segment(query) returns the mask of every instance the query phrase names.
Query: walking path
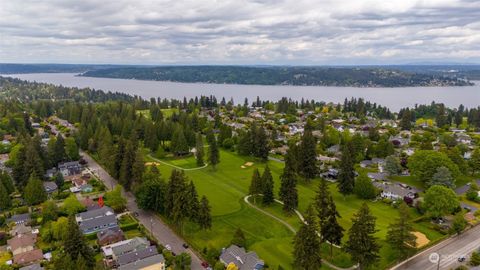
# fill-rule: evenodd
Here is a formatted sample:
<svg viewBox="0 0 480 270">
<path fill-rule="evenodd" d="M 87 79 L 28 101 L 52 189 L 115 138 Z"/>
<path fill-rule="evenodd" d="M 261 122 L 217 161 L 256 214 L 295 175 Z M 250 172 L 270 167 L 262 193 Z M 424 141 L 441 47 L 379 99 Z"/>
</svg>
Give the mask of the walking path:
<svg viewBox="0 0 480 270">
<path fill-rule="evenodd" d="M 168 163 L 158 159 L 149 154 L 148 153 L 148 157 L 152 159 L 156 162 L 158 162 L 165 165 L 181 170 L 186 171 L 191 171 L 200 170 L 205 168 L 208 167 L 208 163 L 201 167 L 191 168 L 184 168 Z"/>
<path fill-rule="evenodd" d="M 260 212 L 276 220 L 284 225 L 291 231 L 295 234 L 296 232 L 295 228 L 289 224 L 285 221 L 266 211 L 250 203 L 249 198 L 253 195 L 248 195 L 244 197 L 244 199 L 245 203 Z M 349 268 L 343 268 L 336 266 L 329 262 L 324 259 L 322 259 L 322 263 L 324 263 L 329 267 L 338 270 L 352 270 L 357 268 L 356 265 L 353 266 Z M 294 211 L 295 213 L 304 224 L 305 222 L 303 215 L 299 212 L 299 211 L 295 209 Z M 275 199 L 275 202 L 281 204 L 281 205 L 285 204 L 282 201 Z M 332 245 L 338 248 L 340 248 L 340 246 L 336 245 Z M 320 238 L 320 234 L 318 231 L 317 234 Z M 261 196 L 263 195 L 261 194 L 257 194 Z"/>
</svg>

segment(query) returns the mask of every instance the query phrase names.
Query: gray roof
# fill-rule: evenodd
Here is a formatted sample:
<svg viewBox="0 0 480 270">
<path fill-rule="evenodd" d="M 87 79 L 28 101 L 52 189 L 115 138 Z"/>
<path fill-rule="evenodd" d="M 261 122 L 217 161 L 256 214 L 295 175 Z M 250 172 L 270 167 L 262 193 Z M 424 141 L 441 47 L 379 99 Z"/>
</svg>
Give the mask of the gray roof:
<svg viewBox="0 0 480 270">
<path fill-rule="evenodd" d="M 56 183 L 51 181 L 47 182 L 43 182 L 43 185 L 46 191 L 48 192 L 52 192 L 58 189 L 58 187 Z"/>
<path fill-rule="evenodd" d="M 117 257 L 117 264 L 119 265 L 123 265 L 127 264 L 147 258 L 158 254 L 157 248 L 154 246 L 149 246 L 149 247 L 142 249 L 134 251 L 129 252 L 121 255 Z"/>
<path fill-rule="evenodd" d="M 14 215 L 7 221 L 10 222 L 21 223 L 26 222 L 31 220 L 29 212 L 24 214 L 20 214 Z"/>
<path fill-rule="evenodd" d="M 401 186 L 400 184 L 396 183 L 382 182 L 374 181 L 373 183 L 377 188 L 381 189 L 384 193 L 388 193 L 402 197 L 400 198 L 407 197 L 414 198 L 415 194 L 419 192 L 417 189 L 411 187 L 407 188 Z"/>
<path fill-rule="evenodd" d="M 78 162 L 80 161 L 71 161 L 69 162 L 59 163 L 58 166 L 59 169 L 70 168 L 81 167 L 80 163 Z"/>
<path fill-rule="evenodd" d="M 104 206 L 104 207 L 97 209 L 91 210 L 86 212 L 80 213 L 76 215 L 78 221 L 79 220 L 84 221 L 104 216 L 113 215 L 114 215 L 114 211 L 109 207 L 108 206 Z"/>
<path fill-rule="evenodd" d="M 109 215 L 105 216 L 102 216 L 95 218 L 82 221 L 79 225 L 80 229 L 84 231 L 91 229 L 100 229 L 107 226 L 112 225 L 116 225 L 117 221 L 115 215 Z"/>
<path fill-rule="evenodd" d="M 260 260 L 255 252 L 246 252 L 244 248 L 241 248 L 235 245 L 231 245 L 230 247 L 224 250 L 220 256 L 220 260 L 226 265 L 233 263 L 241 270 L 251 270 L 258 269 L 260 264 L 262 267 L 265 263 L 261 260 Z"/>
<path fill-rule="evenodd" d="M 112 247 L 112 253 L 116 255 L 117 256 L 139 249 L 148 247 L 150 245 L 149 241 L 145 238 L 136 237 L 131 239 L 127 242 L 121 245 L 116 246 Z"/>
<path fill-rule="evenodd" d="M 40 264 L 36 263 L 37 264 L 34 264 L 20 268 L 19 270 L 44 270 L 44 269 Z"/>
<path fill-rule="evenodd" d="M 165 260 L 163 256 L 164 255 L 158 254 L 147 258 L 124 265 L 116 269 L 121 270 L 137 270 L 142 269 L 149 266 L 160 263 L 164 263 L 166 261 Z"/>
</svg>

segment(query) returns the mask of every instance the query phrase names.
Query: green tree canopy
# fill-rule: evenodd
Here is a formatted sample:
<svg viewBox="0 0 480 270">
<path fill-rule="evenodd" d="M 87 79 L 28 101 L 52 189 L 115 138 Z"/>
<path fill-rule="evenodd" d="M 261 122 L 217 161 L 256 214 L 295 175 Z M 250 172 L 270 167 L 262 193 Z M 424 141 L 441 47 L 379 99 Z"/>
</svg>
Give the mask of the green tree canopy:
<svg viewBox="0 0 480 270">
<path fill-rule="evenodd" d="M 446 167 L 450 171 L 452 176 L 455 178 L 460 175 L 460 172 L 457 165 L 452 162 L 445 153 L 435 151 L 431 150 L 419 150 L 414 153 L 408 160 L 408 167 L 412 175 L 419 178 L 422 182 L 427 183 L 431 180 L 439 167 Z"/>
<path fill-rule="evenodd" d="M 444 186 L 434 185 L 429 188 L 426 192 L 424 198 L 424 204 L 426 208 L 427 213 L 432 217 L 437 218 L 444 216 L 442 215 L 451 214 L 456 209 L 460 206 L 458 197 L 453 190 Z"/>
</svg>

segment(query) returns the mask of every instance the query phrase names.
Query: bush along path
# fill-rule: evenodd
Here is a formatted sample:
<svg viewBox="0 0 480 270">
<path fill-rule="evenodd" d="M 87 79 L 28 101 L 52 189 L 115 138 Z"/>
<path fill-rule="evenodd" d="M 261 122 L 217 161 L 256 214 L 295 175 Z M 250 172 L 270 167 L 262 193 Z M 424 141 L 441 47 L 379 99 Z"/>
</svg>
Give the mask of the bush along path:
<svg viewBox="0 0 480 270">
<path fill-rule="evenodd" d="M 295 228 L 280 218 L 252 204 L 249 200 L 249 198 L 253 196 L 252 195 L 248 195 L 244 197 L 244 202 L 251 207 L 264 214 L 276 220 L 286 226 L 292 233 L 296 234 L 296 232 Z M 357 266 L 355 265 L 349 268 L 342 268 L 335 265 L 322 258 L 322 263 L 324 263 L 329 267 L 338 270 L 352 270 L 357 268 Z M 306 223 L 305 222 L 303 215 L 296 209 L 294 211 L 301 221 L 302 222 Z M 279 204 L 283 205 L 283 202 L 279 200 L 275 199 L 274 201 Z M 333 245 L 337 248 L 341 248 L 341 247 L 337 245 Z M 321 236 L 319 232 L 318 231 L 317 234 L 320 238 Z M 262 196 L 264 196 L 261 194 L 256 194 Z"/>
</svg>

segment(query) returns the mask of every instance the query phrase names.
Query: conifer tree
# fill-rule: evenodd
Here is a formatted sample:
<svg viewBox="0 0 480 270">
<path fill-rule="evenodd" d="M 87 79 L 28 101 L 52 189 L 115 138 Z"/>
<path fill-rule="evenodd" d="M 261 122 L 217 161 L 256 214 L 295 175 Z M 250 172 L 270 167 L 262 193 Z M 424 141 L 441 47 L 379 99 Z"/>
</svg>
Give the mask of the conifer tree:
<svg viewBox="0 0 480 270">
<path fill-rule="evenodd" d="M 416 244 L 416 236 L 411 232 L 415 231 L 409 221 L 410 216 L 408 206 L 402 202 L 399 207 L 399 217 L 392 223 L 389 226 L 387 234 L 387 242 L 391 245 L 393 249 L 399 252 L 402 258 L 407 257 L 411 252 L 415 250 Z"/>
<path fill-rule="evenodd" d="M 67 156 L 65 149 L 65 142 L 62 135 L 59 133 L 57 136 L 54 147 L 54 158 L 55 162 L 53 163 L 57 164 L 65 160 L 66 160 Z"/>
<path fill-rule="evenodd" d="M 352 225 L 349 231 L 349 238 L 344 247 L 346 252 L 350 254 L 353 260 L 359 263 L 359 269 L 363 269 L 375 263 L 378 259 L 380 246 L 378 245 L 376 237 L 374 235 L 377 231 L 375 228 L 375 217 L 371 215 L 370 211 L 366 203 L 364 203 L 352 219 Z"/>
<path fill-rule="evenodd" d="M 400 124 L 401 129 L 404 130 L 410 130 L 411 128 L 411 119 L 412 119 L 410 110 L 408 109 L 410 108 L 406 108 L 402 113 L 402 117 L 399 126 Z"/>
<path fill-rule="evenodd" d="M 64 244 L 64 250 L 68 256 L 70 256 L 73 261 L 78 260 L 79 257 L 83 257 L 88 267 L 88 269 L 92 269 L 95 263 L 93 251 L 89 246 L 84 236 L 76 222 L 75 218 L 72 214 L 68 220 L 68 227 L 67 236 L 64 241 L 63 246 Z"/>
<path fill-rule="evenodd" d="M 165 199 L 165 211 L 167 215 L 182 232 L 183 229 L 183 224 L 185 219 L 189 217 L 189 210 L 188 197 L 185 173 L 183 171 L 173 170 L 171 175 L 170 180 L 167 185 L 167 189 Z"/>
<path fill-rule="evenodd" d="M 199 132 L 196 137 L 196 150 L 195 155 L 196 159 L 196 163 L 198 167 L 204 166 L 204 148 L 202 135 Z"/>
<path fill-rule="evenodd" d="M 321 244 L 320 239 L 317 234 L 317 229 L 318 229 L 313 208 L 310 204 L 307 210 L 305 218 L 305 222 L 301 226 L 299 230 L 296 234 L 293 242 L 294 246 L 294 250 L 293 254 L 294 258 L 294 265 L 298 266 L 302 269 L 309 270 L 321 269 L 321 261 L 320 250 Z"/>
<path fill-rule="evenodd" d="M 6 188 L 5 187 L 1 182 L 0 184 L 0 210 L 3 211 L 11 207 L 11 199 Z"/>
<path fill-rule="evenodd" d="M 263 193 L 262 201 L 264 205 L 268 205 L 274 202 L 274 195 L 273 190 L 274 184 L 272 175 L 268 165 L 267 165 L 261 178 L 262 178 L 262 195 Z"/>
<path fill-rule="evenodd" d="M 250 184 L 249 191 L 249 195 L 252 195 L 254 199 L 254 203 L 256 203 L 256 195 L 262 193 L 263 186 L 262 183 L 262 179 L 260 175 L 259 170 L 256 168 L 253 172 Z"/>
<path fill-rule="evenodd" d="M 268 159 L 269 149 L 268 137 L 267 136 L 264 127 L 260 127 L 255 129 L 255 135 L 253 138 L 253 148 L 255 157 L 257 157 L 265 161 L 266 160 Z"/>
<path fill-rule="evenodd" d="M 211 212 L 211 208 L 209 204 L 209 202 L 206 196 L 202 196 L 202 198 L 200 202 L 200 207 L 198 213 L 198 222 L 201 228 L 205 230 L 211 228 L 212 224 Z"/>
<path fill-rule="evenodd" d="M 340 169 L 338 177 L 338 188 L 340 192 L 345 195 L 353 193 L 354 187 L 355 176 L 354 171 L 354 161 L 352 156 L 353 148 L 351 142 L 347 141 L 343 147 L 342 152 L 340 163 Z"/>
<path fill-rule="evenodd" d="M 28 205 L 35 205 L 43 202 L 47 199 L 47 195 L 43 186 L 42 182 L 32 174 L 25 188 L 24 193 L 24 198 Z"/>
<path fill-rule="evenodd" d="M 209 159 L 208 157 L 209 162 L 215 170 L 216 165 L 220 162 L 220 155 L 218 147 L 216 140 L 214 136 L 211 136 L 209 142 Z"/>
<path fill-rule="evenodd" d="M 246 238 L 244 233 L 241 228 L 237 228 L 237 229 L 235 232 L 231 242 L 232 245 L 235 245 L 239 247 L 247 248 L 246 243 Z"/>
<path fill-rule="evenodd" d="M 331 196 L 329 191 L 328 188 L 326 181 L 322 178 L 317 192 L 315 200 L 317 212 L 318 214 L 319 225 L 322 226 L 327 218 L 330 204 L 329 206 L 329 197 Z"/>
<path fill-rule="evenodd" d="M 316 142 L 315 137 L 313 136 L 310 128 L 306 128 L 302 137 L 302 138 L 299 150 L 300 150 L 300 173 L 306 180 L 310 180 L 316 177 L 318 170 L 317 165 Z"/>
<path fill-rule="evenodd" d="M 337 218 L 341 217 L 337 210 L 332 196 L 329 196 L 327 210 L 326 214 L 326 218 L 322 224 L 320 224 L 320 231 L 322 238 L 322 240 L 327 241 L 330 245 L 330 257 L 334 256 L 333 255 L 333 245 L 340 245 L 342 240 L 343 234 L 344 229 L 338 224 Z"/>
<path fill-rule="evenodd" d="M 194 181 L 190 181 L 187 187 L 187 195 L 186 197 L 188 201 L 188 214 L 189 218 L 193 221 L 197 220 L 198 216 L 197 217 L 200 207 L 200 203 L 198 198 L 198 194 L 196 190 L 196 188 L 193 182 Z"/>
<path fill-rule="evenodd" d="M 285 166 L 282 175 L 280 176 L 281 184 L 279 194 L 280 199 L 283 201 L 283 210 L 286 212 L 292 212 L 297 208 L 298 204 L 298 195 L 296 187 L 296 175 L 293 166 L 293 158 L 290 153 L 287 153 L 285 160 Z"/>
<path fill-rule="evenodd" d="M 10 194 L 15 191 L 15 187 L 14 187 L 12 179 L 9 174 L 5 171 L 0 171 L 0 181 L 3 186 L 4 186 L 7 193 L 8 194 Z"/>
</svg>

